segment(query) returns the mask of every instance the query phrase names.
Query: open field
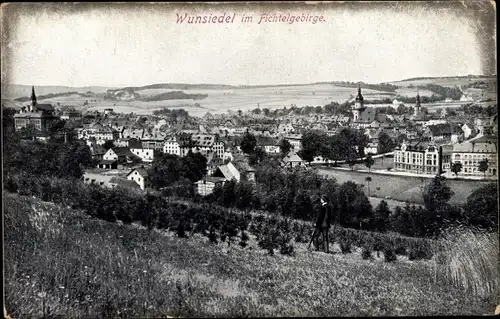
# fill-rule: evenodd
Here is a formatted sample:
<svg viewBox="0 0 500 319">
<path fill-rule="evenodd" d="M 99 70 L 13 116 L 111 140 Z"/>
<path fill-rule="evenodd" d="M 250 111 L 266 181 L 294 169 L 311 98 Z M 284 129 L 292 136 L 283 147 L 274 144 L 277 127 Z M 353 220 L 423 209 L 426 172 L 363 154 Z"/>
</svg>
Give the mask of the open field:
<svg viewBox="0 0 500 319">
<path fill-rule="evenodd" d="M 302 244 L 296 244 L 296 257 L 280 255 L 268 256 L 258 249 L 251 238 L 248 248 L 243 249 L 237 245 L 215 244 L 208 243 L 206 238 L 194 236 L 187 239 L 181 239 L 166 231 L 148 230 L 135 225 L 126 226 L 90 218 L 81 212 L 65 208 L 33 198 L 3 193 L 5 212 L 5 306 L 12 317 L 40 317 L 46 315 L 68 317 L 106 317 L 213 316 L 312 316 L 479 315 L 492 312 L 497 301 L 492 297 L 481 298 L 454 288 L 434 278 L 433 261 L 411 261 L 399 256 L 395 263 L 386 263 L 376 256 L 372 261 L 361 259 L 359 248 L 349 254 L 329 254 L 308 252 Z"/>
<path fill-rule="evenodd" d="M 372 180 L 370 183 L 370 196 L 385 198 L 387 195 L 396 200 L 420 204 L 424 204 L 422 195 L 426 184 L 430 182 L 431 178 L 372 174 L 366 172 L 338 170 L 330 168 L 318 168 L 318 174 L 335 177 L 340 184 L 348 181 L 352 181 L 356 183 L 366 185 L 365 177 L 371 176 Z M 447 183 L 455 193 L 451 198 L 450 203 L 457 204 L 461 204 L 465 203 L 467 198 L 473 190 L 492 182 L 490 181 L 471 180 L 469 181 L 448 179 Z M 367 186 L 364 190 L 367 191 Z"/>
<path fill-rule="evenodd" d="M 390 82 L 386 82 L 389 84 L 396 85 L 402 87 L 406 87 L 410 85 L 418 86 L 417 85 L 435 84 L 443 86 L 448 86 L 450 87 L 467 85 L 474 82 L 481 81 L 488 82 L 492 81 L 496 81 L 496 77 L 480 76 L 482 77 L 448 77 L 434 78 L 414 80 L 406 80 Z"/>
<path fill-rule="evenodd" d="M 358 93 L 356 88 L 337 87 L 330 84 L 311 84 L 307 85 L 228 89 L 204 89 L 182 90 L 185 94 L 208 94 L 207 98 L 200 100 L 170 100 L 149 102 L 137 101 L 106 101 L 98 97 L 96 102 L 89 101 L 89 105 L 84 109 L 91 110 L 101 110 L 112 107 L 118 112 L 145 114 L 149 114 L 164 107 L 175 108 L 185 108 L 193 116 L 202 116 L 207 112 L 215 113 L 240 110 L 245 111 L 259 107 L 272 109 L 288 107 L 295 105 L 299 107 L 306 106 L 323 106 L 333 101 L 341 103 L 353 98 Z M 58 97 L 38 101 L 49 103 L 65 105 L 72 105 L 82 110 L 84 101 L 93 99 L 74 95 L 70 96 Z M 386 92 L 364 89 L 363 94 L 366 100 L 373 99 L 380 99 L 388 96 Z M 179 90 L 161 89 L 147 89 L 136 91 L 140 94 L 152 95 Z M 37 94 L 52 93 L 41 90 L 37 90 Z M 70 91 L 78 91 L 78 88 L 70 88 Z M 20 96 L 30 96 L 30 92 Z"/>
<path fill-rule="evenodd" d="M 417 93 L 417 89 L 415 88 L 402 87 L 402 88 L 397 89 L 396 91 L 398 95 L 408 97 L 416 97 Z M 440 96 L 440 94 L 438 94 L 432 91 L 423 89 L 419 89 L 418 92 L 420 96 L 429 96 L 429 97 L 433 95 Z"/>
</svg>

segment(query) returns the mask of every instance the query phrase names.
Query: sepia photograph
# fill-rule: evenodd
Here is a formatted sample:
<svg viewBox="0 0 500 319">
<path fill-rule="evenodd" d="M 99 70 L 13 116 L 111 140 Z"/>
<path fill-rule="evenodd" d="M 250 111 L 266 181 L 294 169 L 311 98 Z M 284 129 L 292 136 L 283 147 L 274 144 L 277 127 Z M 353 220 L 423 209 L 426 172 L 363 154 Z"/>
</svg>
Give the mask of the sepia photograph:
<svg viewBox="0 0 500 319">
<path fill-rule="evenodd" d="M 121 318 L 479 316 L 500 314 L 496 2 L 485 0 L 443 1 L 136 2 L 1 3 L 2 208 L 4 318 Z"/>
</svg>

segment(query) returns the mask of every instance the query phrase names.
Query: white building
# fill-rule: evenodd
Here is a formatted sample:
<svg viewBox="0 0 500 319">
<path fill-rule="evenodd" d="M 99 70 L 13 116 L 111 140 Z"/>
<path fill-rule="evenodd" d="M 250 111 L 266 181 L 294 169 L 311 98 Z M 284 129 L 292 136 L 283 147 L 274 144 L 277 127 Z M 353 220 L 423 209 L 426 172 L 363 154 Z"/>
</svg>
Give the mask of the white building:
<svg viewBox="0 0 500 319">
<path fill-rule="evenodd" d="M 218 177 L 214 177 L 211 176 L 203 178 L 195 183 L 195 192 L 202 196 L 205 196 L 211 194 L 216 186 L 221 185 L 223 184 L 224 180 L 224 178 Z"/>
<path fill-rule="evenodd" d="M 458 175 L 473 176 L 481 176 L 496 177 L 497 173 L 497 137 L 490 135 L 484 135 L 459 144 L 454 144 L 451 159 L 452 163 L 459 162 L 462 164 L 462 170 Z M 479 171 L 479 162 L 485 159 L 488 159 L 488 170 L 484 173 Z"/>
<path fill-rule="evenodd" d="M 151 149 L 132 148 L 130 150 L 131 152 L 139 157 L 140 157 L 143 162 L 152 162 L 154 158 L 154 151 L 155 150 Z"/>
<path fill-rule="evenodd" d="M 171 154 L 179 156 L 181 156 L 180 144 L 179 140 L 176 136 L 172 136 L 165 140 L 163 150 L 163 152 L 167 154 Z"/>
<path fill-rule="evenodd" d="M 425 145 L 418 143 L 415 145 L 410 145 L 403 143 L 400 148 L 395 150 L 394 155 L 394 170 L 420 174 L 430 174 L 435 175 L 441 173 L 441 167 L 439 149 L 438 147 L 432 144 Z"/>
<path fill-rule="evenodd" d="M 150 187 L 150 181 L 148 173 L 146 169 L 142 168 L 136 168 L 131 171 L 131 172 L 127 174 L 127 180 L 129 180 L 133 181 L 138 184 L 141 189 L 143 190 L 146 188 Z"/>
<path fill-rule="evenodd" d="M 287 134 L 289 135 L 285 135 L 283 138 L 289 142 L 295 151 L 298 151 L 302 149 L 302 143 L 301 145 L 302 135 L 300 134 Z"/>
</svg>

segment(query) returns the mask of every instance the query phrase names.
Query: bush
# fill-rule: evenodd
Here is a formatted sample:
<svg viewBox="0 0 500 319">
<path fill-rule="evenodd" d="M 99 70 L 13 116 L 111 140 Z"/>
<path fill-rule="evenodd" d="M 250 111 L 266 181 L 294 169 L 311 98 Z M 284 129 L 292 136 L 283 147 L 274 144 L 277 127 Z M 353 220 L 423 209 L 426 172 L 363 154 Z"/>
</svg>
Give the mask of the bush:
<svg viewBox="0 0 500 319">
<path fill-rule="evenodd" d="M 408 253 L 407 252 L 406 246 L 405 248 L 402 244 L 398 244 L 400 245 L 397 245 L 395 250 L 395 254 L 404 256 Z"/>
<path fill-rule="evenodd" d="M 278 241 L 280 249 L 280 253 L 284 255 L 293 255 L 294 251 L 294 247 L 293 246 L 290 242 L 290 236 L 286 234 L 283 234 L 279 236 Z"/>
<path fill-rule="evenodd" d="M 239 245 L 243 248 L 245 248 L 248 244 L 249 237 L 246 233 L 246 232 L 243 231 L 241 234 L 241 239 L 239 243 Z"/>
<path fill-rule="evenodd" d="M 365 260 L 369 260 L 373 259 L 372 252 L 372 248 L 369 246 L 367 245 L 363 247 L 362 254 L 362 258 Z"/>
<path fill-rule="evenodd" d="M 210 230 L 208 237 L 210 242 L 217 244 L 217 235 L 215 231 L 215 228 L 213 227 L 211 227 Z"/>
<path fill-rule="evenodd" d="M 413 243 L 412 244 L 409 249 L 408 254 L 409 260 L 414 260 L 429 259 L 433 257 L 432 249 L 428 243 L 420 240 Z"/>
<path fill-rule="evenodd" d="M 379 238 L 375 238 L 374 241 L 373 248 L 377 253 L 377 257 L 378 257 L 380 252 L 383 251 L 384 247 L 384 245 L 381 239 Z"/>
<path fill-rule="evenodd" d="M 182 220 L 178 225 L 176 229 L 176 233 L 178 237 L 182 238 L 186 238 L 185 227 L 184 223 Z"/>
<path fill-rule="evenodd" d="M 344 237 L 340 237 L 339 242 L 341 250 L 342 253 L 345 254 L 352 253 L 352 241 L 349 239 Z"/>
<path fill-rule="evenodd" d="M 397 259 L 396 253 L 395 253 L 394 249 L 390 248 L 386 248 L 385 250 L 384 248 L 384 253 L 385 261 L 388 262 L 395 262 Z"/>
</svg>

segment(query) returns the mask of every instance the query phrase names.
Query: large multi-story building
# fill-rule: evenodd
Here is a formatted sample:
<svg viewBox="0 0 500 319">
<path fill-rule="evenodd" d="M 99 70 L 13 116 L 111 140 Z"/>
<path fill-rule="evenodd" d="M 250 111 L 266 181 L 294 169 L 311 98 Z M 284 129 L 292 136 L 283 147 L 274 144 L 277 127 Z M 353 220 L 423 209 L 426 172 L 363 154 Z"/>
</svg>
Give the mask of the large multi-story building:
<svg viewBox="0 0 500 319">
<path fill-rule="evenodd" d="M 420 142 L 414 145 L 403 143 L 400 148 L 397 148 L 394 153 L 394 170 L 420 174 L 431 174 L 435 175 L 441 173 L 440 152 L 440 148 L 432 144 L 424 144 Z"/>
<path fill-rule="evenodd" d="M 458 174 L 468 176 L 486 176 L 493 177 L 497 175 L 497 137 L 492 135 L 485 135 L 478 137 L 462 143 L 454 144 L 451 156 L 451 163 L 460 162 L 462 165 L 462 171 Z M 484 172 L 479 171 L 479 163 L 486 158 L 488 162 L 488 169 Z"/>
<path fill-rule="evenodd" d="M 179 137 L 175 136 L 170 136 L 165 140 L 163 148 L 163 152 L 167 154 L 171 154 L 179 156 L 181 156 L 181 152 L 180 147 L 182 142 Z"/>
<path fill-rule="evenodd" d="M 190 136 L 172 136 L 166 139 L 164 143 L 163 149 L 164 153 L 173 154 L 177 155 L 182 157 L 187 155 L 190 151 L 194 153 L 200 153 L 207 156 L 213 153 L 222 158 L 224 155 L 225 150 L 225 146 L 224 142 L 217 140 L 215 135 L 207 134 L 194 134 Z"/>
<path fill-rule="evenodd" d="M 34 87 L 32 87 L 31 102 L 30 104 L 22 108 L 19 112 L 14 115 L 15 130 L 18 131 L 24 128 L 31 127 L 35 128 L 36 130 L 45 132 L 49 131 L 52 126 L 55 122 L 59 120 L 58 116 L 54 115 L 54 107 L 50 104 L 41 104 L 37 103 L 37 99 L 35 93 Z"/>
</svg>

